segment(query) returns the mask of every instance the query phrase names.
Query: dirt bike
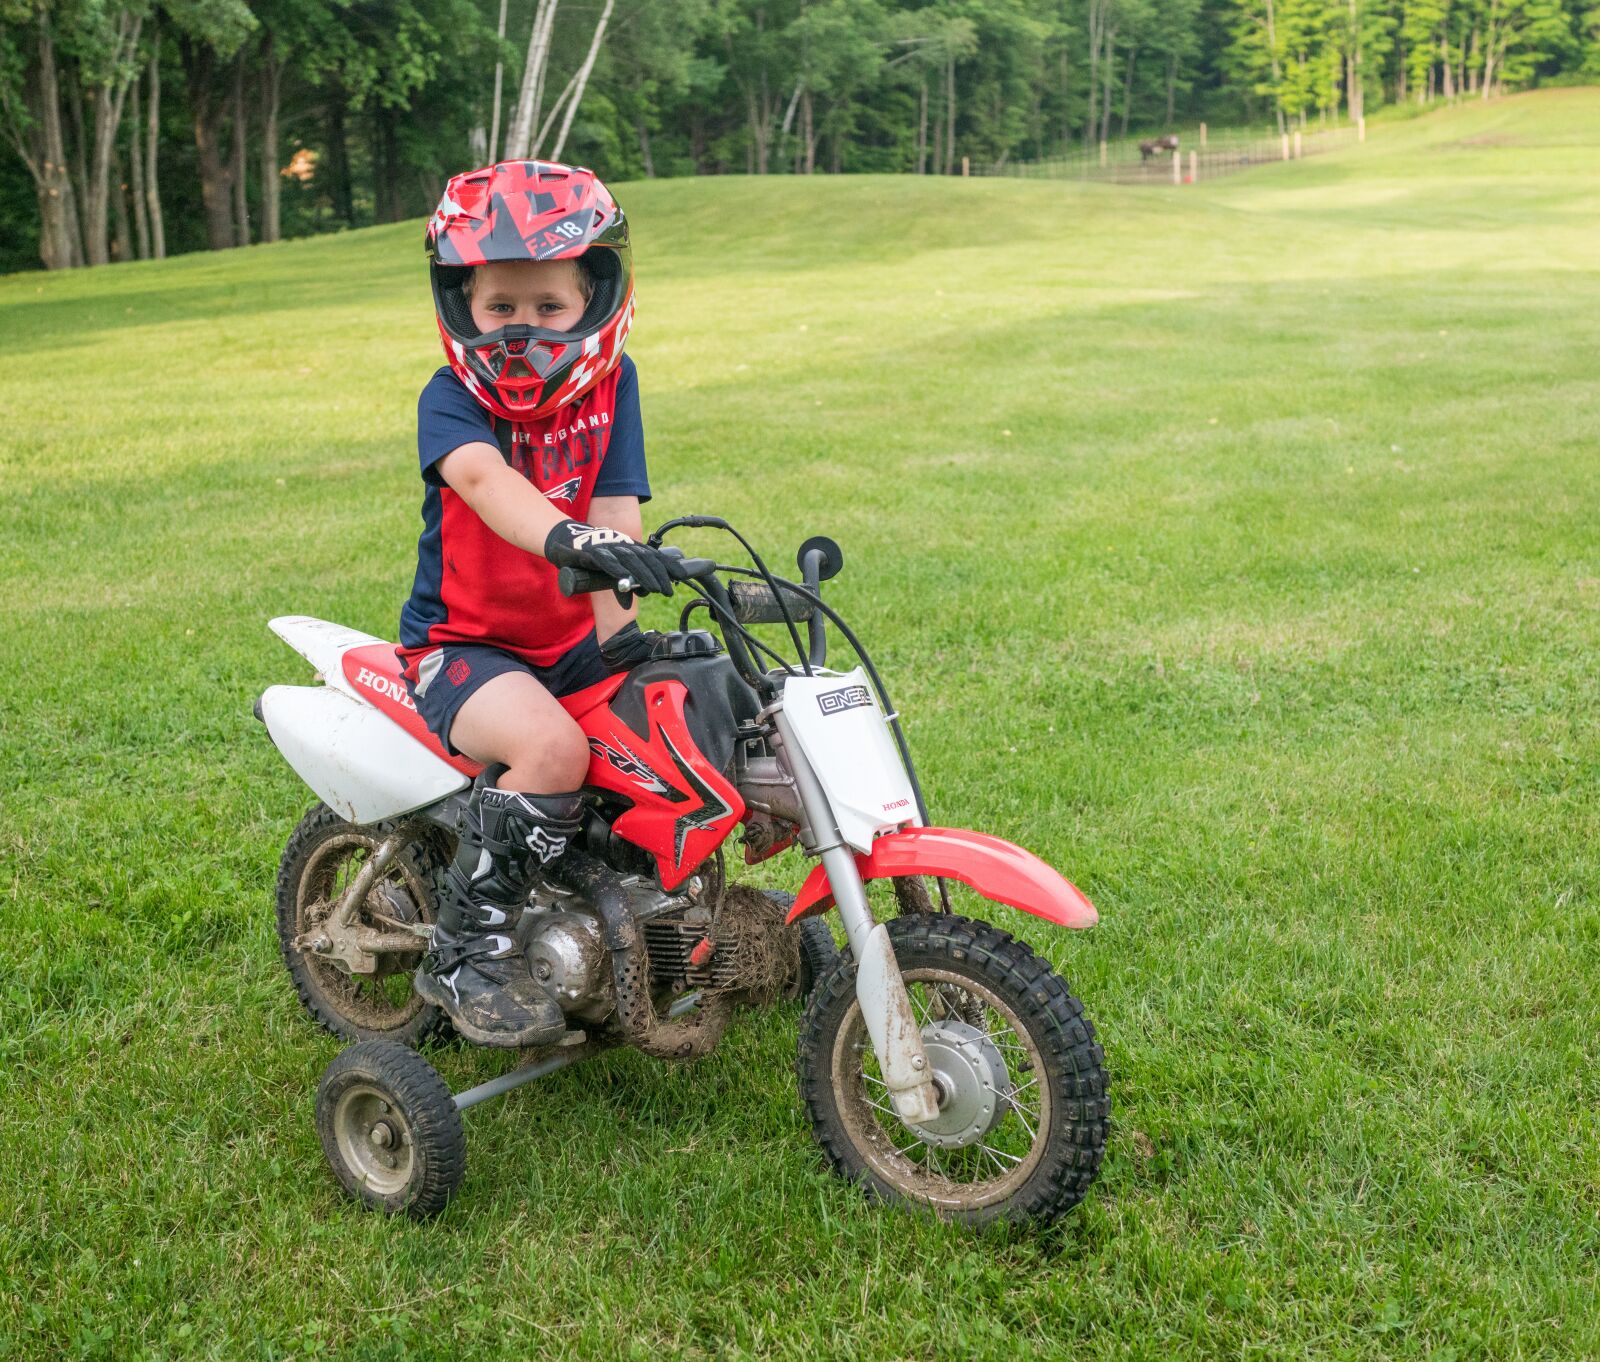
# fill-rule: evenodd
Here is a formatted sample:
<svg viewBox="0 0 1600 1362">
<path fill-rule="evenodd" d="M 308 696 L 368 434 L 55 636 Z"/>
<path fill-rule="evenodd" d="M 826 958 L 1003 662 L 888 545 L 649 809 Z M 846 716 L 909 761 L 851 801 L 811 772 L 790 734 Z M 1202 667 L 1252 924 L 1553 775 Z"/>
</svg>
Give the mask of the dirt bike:
<svg viewBox="0 0 1600 1362">
<path fill-rule="evenodd" d="M 800 582 L 776 578 L 742 535 L 716 516 L 670 519 L 649 538 L 656 548 L 677 528 L 722 529 L 742 543 L 753 567 L 728 566 L 666 546 L 674 579 L 692 594 L 673 632 L 660 635 L 647 662 L 560 701 L 589 737 L 588 818 L 582 837 L 535 879 L 515 931 L 536 975 L 560 1001 L 570 1030 L 502 1076 L 455 1095 L 415 1047 L 448 1024 L 410 988 L 434 919 L 434 877 L 448 859 L 478 764 L 446 752 L 417 715 L 390 642 L 307 616 L 277 618 L 269 626 L 313 665 L 323 685 L 269 687 L 255 708 L 284 757 L 320 799 L 288 840 L 278 878 L 277 926 L 284 960 L 310 1015 L 353 1045 L 329 1064 L 317 1092 L 317 1130 L 342 1187 L 369 1206 L 425 1217 L 446 1205 L 465 1172 L 462 1110 L 610 1046 L 630 1045 L 660 1059 L 689 1060 L 713 1050 L 735 1011 L 801 993 L 798 1085 L 812 1129 L 834 1171 L 876 1195 L 970 1223 L 1052 1220 L 1083 1198 L 1099 1170 L 1109 1125 L 1106 1080 L 1093 1026 L 1063 980 L 1021 940 L 952 908 L 965 895 L 1009 905 L 1070 929 L 1090 927 L 1098 915 L 1078 889 L 1033 854 L 985 833 L 931 826 L 901 725 L 867 650 L 820 593 L 843 565 L 838 545 L 816 536 L 799 550 Z M 724 844 L 741 825 L 744 861 L 754 865 L 796 844 L 816 861 L 795 896 L 729 883 Z M 559 587 L 567 596 L 634 585 L 566 568 Z M 859 663 L 843 674 L 824 667 L 830 623 L 852 647 Z M 794 660 L 758 637 L 751 625 L 783 625 Z M 886 881 L 895 913 L 881 922 L 870 901 Z M 843 924 L 842 951 L 822 915 L 833 908 Z M 692 627 L 699 610 L 721 635 Z"/>
</svg>

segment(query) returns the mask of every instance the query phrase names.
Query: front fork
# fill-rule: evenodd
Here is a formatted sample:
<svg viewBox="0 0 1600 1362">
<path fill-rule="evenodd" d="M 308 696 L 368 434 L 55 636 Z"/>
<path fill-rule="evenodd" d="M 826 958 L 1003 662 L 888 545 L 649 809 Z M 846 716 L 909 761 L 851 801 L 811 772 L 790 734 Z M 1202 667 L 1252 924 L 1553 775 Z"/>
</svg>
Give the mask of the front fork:
<svg viewBox="0 0 1600 1362">
<path fill-rule="evenodd" d="M 893 953 L 886 927 L 874 920 L 852 850 L 844 844 L 827 797 L 781 708 L 773 714 L 783 758 L 793 777 L 808 821 L 800 836 L 808 851 L 821 856 L 856 964 L 857 999 L 897 1116 L 908 1124 L 932 1122 L 939 1114 L 937 1092 L 910 999 Z"/>
</svg>

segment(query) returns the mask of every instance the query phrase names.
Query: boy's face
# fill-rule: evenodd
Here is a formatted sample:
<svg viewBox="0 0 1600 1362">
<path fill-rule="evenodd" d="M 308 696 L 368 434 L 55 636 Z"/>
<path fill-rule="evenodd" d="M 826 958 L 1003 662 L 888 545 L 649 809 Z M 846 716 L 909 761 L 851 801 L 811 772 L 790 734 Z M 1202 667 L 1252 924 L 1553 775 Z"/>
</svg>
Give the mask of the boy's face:
<svg viewBox="0 0 1600 1362">
<path fill-rule="evenodd" d="M 586 307 L 577 264 L 571 260 L 499 262 L 478 266 L 469 298 L 472 317 L 481 335 L 515 323 L 558 331 L 569 331 L 576 326 Z"/>
</svg>

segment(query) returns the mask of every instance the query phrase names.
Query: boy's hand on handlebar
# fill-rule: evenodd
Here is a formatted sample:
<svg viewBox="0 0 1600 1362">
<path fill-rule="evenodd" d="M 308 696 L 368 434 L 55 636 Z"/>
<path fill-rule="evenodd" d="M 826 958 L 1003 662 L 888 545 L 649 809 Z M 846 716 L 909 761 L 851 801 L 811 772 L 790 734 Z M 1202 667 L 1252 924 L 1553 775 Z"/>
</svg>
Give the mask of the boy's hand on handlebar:
<svg viewBox="0 0 1600 1362">
<path fill-rule="evenodd" d="M 635 592 L 671 595 L 674 580 L 662 551 L 635 541 L 619 531 L 607 527 L 590 525 L 566 518 L 550 529 L 544 548 L 544 557 L 556 567 L 572 567 L 603 574 L 618 582 L 629 580 Z"/>
</svg>

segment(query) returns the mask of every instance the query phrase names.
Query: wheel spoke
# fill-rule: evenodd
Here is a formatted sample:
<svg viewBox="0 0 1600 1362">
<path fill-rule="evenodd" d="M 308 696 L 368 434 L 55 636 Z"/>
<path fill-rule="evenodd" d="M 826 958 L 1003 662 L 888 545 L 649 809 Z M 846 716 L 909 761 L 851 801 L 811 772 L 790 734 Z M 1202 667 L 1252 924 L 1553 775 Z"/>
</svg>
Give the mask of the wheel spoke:
<svg viewBox="0 0 1600 1362">
<path fill-rule="evenodd" d="M 1037 1138 L 1037 1131 L 1032 1123 L 1023 1115 L 1022 1110 L 1015 1102 L 1009 1102 L 1010 1110 L 1017 1118 L 1027 1133 L 1030 1147 Z"/>
</svg>

